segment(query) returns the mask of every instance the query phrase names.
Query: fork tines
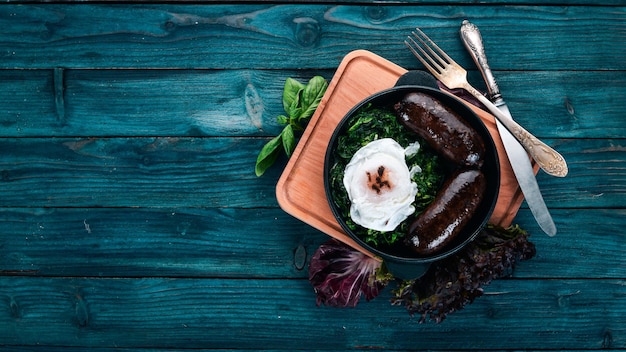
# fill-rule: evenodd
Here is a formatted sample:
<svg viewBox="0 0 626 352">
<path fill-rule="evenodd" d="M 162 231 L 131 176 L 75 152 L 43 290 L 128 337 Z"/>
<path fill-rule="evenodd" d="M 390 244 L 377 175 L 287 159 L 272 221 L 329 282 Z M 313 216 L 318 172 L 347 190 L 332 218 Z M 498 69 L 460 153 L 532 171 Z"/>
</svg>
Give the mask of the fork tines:
<svg viewBox="0 0 626 352">
<path fill-rule="evenodd" d="M 441 49 L 426 35 L 418 28 L 417 28 L 411 33 L 414 37 L 408 36 L 404 43 L 426 68 L 431 71 L 435 71 L 439 73 L 443 72 L 445 66 L 454 61 Z M 436 52 L 433 48 L 437 50 Z"/>
</svg>

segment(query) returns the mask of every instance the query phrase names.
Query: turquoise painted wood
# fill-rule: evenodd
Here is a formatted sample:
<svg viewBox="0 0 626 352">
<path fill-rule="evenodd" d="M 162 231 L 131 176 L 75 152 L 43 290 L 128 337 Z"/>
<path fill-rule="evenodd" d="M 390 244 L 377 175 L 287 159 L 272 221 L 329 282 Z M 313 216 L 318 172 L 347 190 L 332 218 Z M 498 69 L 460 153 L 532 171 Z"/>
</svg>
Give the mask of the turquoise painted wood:
<svg viewBox="0 0 626 352">
<path fill-rule="evenodd" d="M 211 278 L 255 277 L 274 278 L 306 277 L 306 259 L 327 236 L 299 222 L 277 208 L 150 208 L 142 207 L 121 210 L 113 208 L 14 208 L 0 210 L 0 218 L 4 234 L 0 242 L 4 254 L 0 258 L 0 274 L 18 274 L 32 276 L 139 277 L 150 276 Z"/>
<path fill-rule="evenodd" d="M 97 137 L 130 136 L 275 136 L 282 129 L 276 122 L 275 116 L 284 113 L 281 98 L 285 77 L 292 77 L 304 82 L 314 75 L 321 75 L 330 79 L 334 73 L 333 69 L 313 70 L 69 70 L 62 70 L 62 89 L 55 89 L 53 69 L 39 70 L 0 70 L 0 88 L 8 94 L 6 104 L 7 108 L 0 111 L 0 137 L 56 136 L 86 136 Z M 626 125 L 623 117 L 626 110 L 626 76 L 620 71 L 522 71 L 493 71 L 519 124 L 532 125 L 532 132 L 543 138 L 620 138 L 626 135 Z M 484 91 L 484 84 L 478 72 L 474 71 L 469 73 L 472 83 Z M 532 124 L 536 120 L 550 121 L 550 124 Z M 495 56 L 492 61 L 497 62 L 499 58 Z"/>
<path fill-rule="evenodd" d="M 307 259 L 327 237 L 276 208 L 154 208 L 142 207 L 121 210 L 113 208 L 13 208 L 0 210 L 0 221 L 3 225 L 3 235 L 0 245 L 4 253 L 0 260 L 0 274 L 54 277 L 76 276 L 81 277 L 147 277 L 155 275 L 167 277 L 228 278 L 307 278 Z M 514 273 L 514 277 L 523 279 L 572 278 L 583 279 L 597 277 L 619 279 L 626 276 L 626 267 L 623 263 L 626 247 L 621 229 L 626 211 L 622 209 L 553 209 L 553 215 L 563 239 L 559 241 L 543 236 L 528 209 L 523 208 L 516 219 L 517 223 L 530 232 L 539 252 L 535 258 L 520 265 Z"/>
<path fill-rule="evenodd" d="M 619 346 L 621 342 L 620 335 L 626 320 L 624 285 L 622 280 L 499 280 L 489 287 L 490 293 L 454 317 L 455 322 L 448 325 L 417 325 L 407 314 L 403 307 L 389 305 L 386 294 L 376 300 L 353 309 L 318 308 L 309 300 L 310 288 L 305 280 L 236 280 L 208 279 L 204 280 L 157 278 L 127 279 L 1 278 L 2 285 L 13 287 L 9 292 L 1 291 L 6 298 L 4 304 L 12 306 L 11 316 L 4 318 L 5 322 L 19 322 L 0 332 L 0 338 L 13 344 L 56 345 L 94 344 L 103 347 L 114 347 L 123 342 L 126 347 L 167 347 L 192 348 L 209 345 L 218 348 L 261 348 L 296 350 L 306 343 L 321 349 L 467 349 L 469 340 L 477 350 L 509 348 L 515 344 L 535 349 L 551 348 L 596 349 Z M 612 307 L 610 311 L 589 307 Z M 528 336 L 552 336 L 545 339 Z M 259 300 L 254 297 L 276 297 Z M 41 323 L 49 328 L 41 330 Z M 494 336 L 508 336 L 504 340 Z"/>
<path fill-rule="evenodd" d="M 317 350 L 336 351 L 374 349 L 428 351 L 546 350 L 583 351 L 603 349 L 626 350 L 626 115 L 626 3 L 620 0 L 511 1 L 398 1 L 388 4 L 366 1 L 284 3 L 199 1 L 172 4 L 64 2 L 51 3 L 8 0 L 0 8 L 0 351 L 134 351 Z M 314 293 L 306 278 L 310 256 L 329 237 L 281 211 L 273 194 L 285 158 L 260 179 L 252 171 L 258 150 L 281 129 L 275 118 L 282 113 L 282 85 L 288 76 L 304 81 L 317 74 L 330 79 L 342 58 L 353 49 L 368 49 L 409 69 L 420 67 L 401 42 L 414 26 L 420 26 L 469 71 L 471 83 L 484 90 L 484 84 L 458 39 L 458 27 L 465 17 L 480 26 L 494 72 L 516 120 L 561 152 L 569 162 L 570 174 L 562 180 L 540 172 L 537 179 L 560 232 L 553 239 L 542 234 L 525 203 L 514 221 L 532 234 L 538 256 L 518 265 L 512 276 L 485 286 L 485 295 L 439 324 L 419 324 L 401 307 L 389 305 L 393 284 L 379 297 L 350 310 L 316 306 Z"/>
<path fill-rule="evenodd" d="M 499 3 L 503 5 L 537 5 L 537 0 L 522 0 L 490 1 L 482 0 L 472 2 L 475 4 L 489 4 L 493 5 Z M 374 18 L 385 4 L 374 4 L 370 1 L 364 0 L 345 0 L 340 3 L 363 5 L 371 5 L 366 9 Z M 583 0 L 546 0 L 541 2 L 542 5 L 589 5 L 589 1 Z M 175 3 L 210 4 L 223 4 L 225 1 L 215 0 L 180 0 Z M 424 5 L 424 2 L 420 0 L 394 0 L 388 4 Z M 614 6 L 623 5 L 623 2 L 619 0 L 601 0 L 592 3 L 595 5 L 609 5 Z M 437 4 L 441 5 L 450 4 L 458 4 L 459 0 L 438 0 L 429 2 L 427 4 Z M 294 2 L 303 4 L 312 3 L 336 3 L 336 1 L 324 0 L 318 0 L 314 1 L 304 1 Z M 6 0 L 7 3 L 44 2 L 42 1 Z M 227 3 L 232 4 L 237 4 L 241 3 L 246 4 L 252 1 L 246 0 L 234 0 Z M 57 1 L 63 3 L 81 3 L 86 2 L 79 0 L 67 0 L 63 1 Z M 142 0 L 134 0 L 130 1 L 124 2 L 130 4 L 134 3 L 137 4 L 146 3 Z M 253 2 L 263 2 L 258 0 Z"/>
<path fill-rule="evenodd" d="M 275 207 L 277 203 L 274 195 L 277 178 L 285 161 L 283 157 L 264 177 L 258 178 L 254 175 L 254 166 L 258 152 L 267 140 L 266 138 L 221 137 L 217 138 L 180 137 L 66 138 L 29 138 L 0 138 L 0 148 L 3 152 L 3 159 L 0 163 L 0 205 L 24 207 L 175 207 L 180 206 L 207 207 Z M 549 206 L 571 208 L 622 207 L 626 194 L 626 174 L 623 161 L 626 157 L 625 139 L 549 139 L 545 141 L 560 151 L 569 163 L 570 174 L 565 178 L 554 178 L 540 172 L 538 179 Z"/>
<path fill-rule="evenodd" d="M 259 69 L 290 68 L 335 68 L 346 53 L 355 49 L 371 50 L 403 66 L 415 65 L 415 61 L 404 47 L 402 40 L 414 27 L 420 26 L 450 54 L 464 64 L 471 63 L 458 39 L 458 28 L 463 19 L 470 18 L 483 29 L 484 36 L 491 44 L 495 69 L 536 70 L 625 70 L 624 50 L 613 43 L 622 42 L 626 10 L 624 6 L 593 7 L 581 6 L 471 6 L 463 4 L 452 6 L 376 6 L 372 11 L 362 4 L 356 5 L 240 5 L 182 6 L 148 5 L 124 6 L 78 4 L 69 7 L 60 5 L 17 6 L 7 5 L 0 7 L 0 27 L 4 29 L 0 40 L 6 47 L 1 68 L 173 68 Z"/>
</svg>

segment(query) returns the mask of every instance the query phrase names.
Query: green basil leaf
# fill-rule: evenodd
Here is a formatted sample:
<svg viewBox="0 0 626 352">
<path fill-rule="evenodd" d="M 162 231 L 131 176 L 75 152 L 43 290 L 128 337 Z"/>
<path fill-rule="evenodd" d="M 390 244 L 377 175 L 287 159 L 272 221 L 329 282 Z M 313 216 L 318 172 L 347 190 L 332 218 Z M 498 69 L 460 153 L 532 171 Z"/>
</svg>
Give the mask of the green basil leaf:
<svg viewBox="0 0 626 352">
<path fill-rule="evenodd" d="M 301 100 L 303 89 L 301 89 L 296 95 L 290 106 L 286 109 L 286 111 L 289 117 L 289 121 L 298 121 L 298 120 L 302 113 Z"/>
<path fill-rule="evenodd" d="M 314 76 L 308 83 L 304 88 L 302 95 L 301 102 L 302 112 L 298 119 L 303 119 L 311 117 L 315 111 L 325 92 L 328 86 L 327 81 L 323 77 L 319 76 Z"/>
<path fill-rule="evenodd" d="M 289 123 L 289 120 L 287 116 L 283 115 L 278 115 L 277 118 L 278 123 L 283 124 L 283 125 Z"/>
<path fill-rule="evenodd" d="M 283 146 L 286 153 L 289 158 L 292 154 L 295 148 L 296 144 L 296 140 L 295 135 L 293 129 L 291 125 L 287 125 L 283 130 L 281 133 Z"/>
<path fill-rule="evenodd" d="M 300 91 L 306 87 L 301 83 L 292 78 L 287 78 L 285 82 L 282 99 L 285 112 L 290 116 L 293 116 L 289 112 L 290 107 L 293 107 L 294 101 L 299 100 Z"/>
<path fill-rule="evenodd" d="M 281 124 L 286 125 L 281 134 L 271 140 L 263 147 L 258 156 L 255 170 L 256 176 L 261 176 L 277 159 L 281 145 L 288 156 L 291 156 L 296 146 L 296 138 L 294 130 L 303 130 L 306 125 L 302 122 L 307 122 L 317 107 L 328 85 L 326 81 L 320 76 L 315 76 L 305 85 L 292 78 L 287 78 L 285 82 L 282 99 L 283 105 L 286 115 L 281 115 L 277 116 L 277 121 Z"/>
<path fill-rule="evenodd" d="M 262 176 L 267 169 L 275 162 L 279 154 L 280 148 L 282 141 L 281 135 L 278 135 L 265 144 L 258 155 L 256 164 L 255 168 L 255 172 L 257 176 Z"/>
</svg>

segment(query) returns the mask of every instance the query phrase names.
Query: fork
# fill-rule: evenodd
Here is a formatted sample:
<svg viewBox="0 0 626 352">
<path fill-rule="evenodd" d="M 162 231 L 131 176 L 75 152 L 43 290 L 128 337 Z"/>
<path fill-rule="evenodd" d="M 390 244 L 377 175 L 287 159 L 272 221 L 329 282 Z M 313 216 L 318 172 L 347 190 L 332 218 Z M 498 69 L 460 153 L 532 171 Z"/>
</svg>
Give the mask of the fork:
<svg viewBox="0 0 626 352">
<path fill-rule="evenodd" d="M 531 134 L 511 118 L 503 113 L 481 93 L 469 84 L 466 71 L 452 59 L 417 27 L 416 31 L 412 32 L 413 37 L 408 36 L 404 43 L 426 68 L 441 82 L 450 89 L 462 88 L 479 100 L 512 134 L 545 172 L 550 175 L 560 177 L 567 176 L 568 168 L 565 160 L 559 153 Z"/>
</svg>

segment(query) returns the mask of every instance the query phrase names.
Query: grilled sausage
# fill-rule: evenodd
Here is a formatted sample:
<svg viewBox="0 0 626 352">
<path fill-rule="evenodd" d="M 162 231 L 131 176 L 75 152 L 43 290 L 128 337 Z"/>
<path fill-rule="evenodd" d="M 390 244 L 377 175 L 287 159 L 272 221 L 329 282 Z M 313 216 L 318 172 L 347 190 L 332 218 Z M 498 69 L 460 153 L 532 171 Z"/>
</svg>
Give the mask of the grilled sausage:
<svg viewBox="0 0 626 352">
<path fill-rule="evenodd" d="M 437 153 L 454 163 L 460 165 L 478 167 L 482 166 L 485 149 L 484 143 L 475 130 L 470 126 L 455 112 L 444 105 L 437 99 L 427 94 L 419 92 L 410 92 L 403 99 L 394 106 L 398 121 L 406 128 L 412 131 L 425 140 L 428 145 Z"/>
<path fill-rule="evenodd" d="M 404 243 L 415 252 L 421 255 L 427 255 L 435 253 L 453 240 L 472 217 L 481 202 L 486 186 L 486 180 L 482 171 L 474 169 L 461 169 L 452 174 L 446 181 L 432 203 L 419 215 L 410 224 L 407 236 Z"/>
</svg>

